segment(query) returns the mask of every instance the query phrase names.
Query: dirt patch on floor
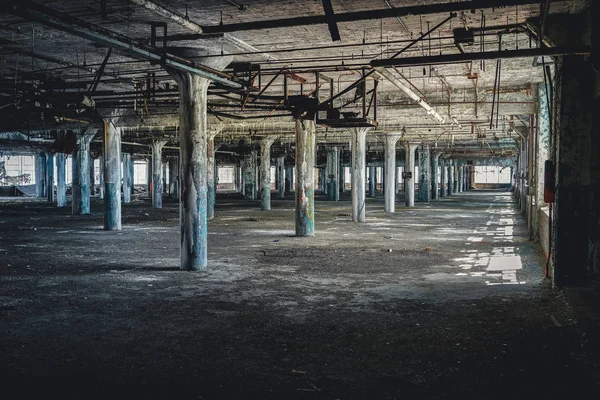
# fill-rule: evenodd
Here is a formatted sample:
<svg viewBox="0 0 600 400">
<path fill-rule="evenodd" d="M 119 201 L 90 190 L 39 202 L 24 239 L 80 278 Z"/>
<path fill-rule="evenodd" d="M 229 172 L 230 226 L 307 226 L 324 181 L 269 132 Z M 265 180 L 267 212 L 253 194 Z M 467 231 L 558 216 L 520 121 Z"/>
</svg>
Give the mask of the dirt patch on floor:
<svg viewBox="0 0 600 400">
<path fill-rule="evenodd" d="M 209 270 L 197 273 L 179 271 L 178 205 L 165 200 L 164 210 L 152 210 L 145 199 L 123 207 L 123 232 L 102 232 L 102 204 L 95 198 L 92 216 L 72 216 L 43 202 L 0 202 L 0 343 L 0 364 L 5 388 L 28 398 L 38 393 L 59 393 L 66 397 L 133 396 L 137 398 L 163 398 L 178 395 L 188 398 L 282 398 L 320 399 L 375 398 L 577 398 L 600 392 L 600 333 L 595 320 L 578 318 L 561 292 L 553 291 L 541 277 L 543 259 L 537 245 L 528 241 L 524 224 L 509 194 L 490 192 L 467 193 L 412 209 L 399 208 L 397 214 L 385 215 L 380 199 L 369 200 L 366 224 L 354 224 L 346 217 L 351 203 L 316 202 L 316 238 L 293 238 L 293 200 L 274 201 L 272 212 L 261 212 L 259 204 L 231 196 L 218 198 L 217 217 L 209 223 Z"/>
</svg>

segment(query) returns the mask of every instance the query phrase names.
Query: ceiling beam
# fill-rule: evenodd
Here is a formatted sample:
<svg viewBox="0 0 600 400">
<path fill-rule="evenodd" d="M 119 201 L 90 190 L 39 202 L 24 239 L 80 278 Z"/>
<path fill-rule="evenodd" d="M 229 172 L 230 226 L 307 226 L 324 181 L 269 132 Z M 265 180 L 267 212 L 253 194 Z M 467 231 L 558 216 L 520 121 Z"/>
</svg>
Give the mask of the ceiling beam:
<svg viewBox="0 0 600 400">
<path fill-rule="evenodd" d="M 510 58 L 526 58 L 539 56 L 589 55 L 591 51 L 589 47 L 583 47 L 577 48 L 566 48 L 562 47 L 546 48 L 538 48 L 514 50 L 483 52 L 439 55 L 388 59 L 378 60 L 372 60 L 369 64 L 373 67 L 412 66 L 432 65 L 458 63 L 481 60 L 507 59 Z"/>
<path fill-rule="evenodd" d="M 435 14 L 493 8 L 511 7 L 532 4 L 539 4 L 539 0 L 473 0 L 471 1 L 461 1 L 453 3 L 448 3 L 410 6 L 375 10 L 341 13 L 336 14 L 332 16 L 323 15 L 309 16 L 270 20 L 257 21 L 242 23 L 212 25 L 208 26 L 202 26 L 204 33 L 220 33 L 253 30 L 261 30 L 265 29 L 322 24 L 328 24 L 331 20 L 335 23 L 388 18 L 401 17 L 412 15 L 420 15 Z"/>
<path fill-rule="evenodd" d="M 159 63 L 164 66 L 198 75 L 231 88 L 242 89 L 244 85 L 230 79 L 229 75 L 205 66 L 168 54 L 161 54 L 153 48 L 135 42 L 129 38 L 103 28 L 32 2 L 24 1 L 13 1 L 7 12 L 28 20 L 38 22 L 51 27 L 97 43 L 121 50 L 139 58 Z"/>
</svg>

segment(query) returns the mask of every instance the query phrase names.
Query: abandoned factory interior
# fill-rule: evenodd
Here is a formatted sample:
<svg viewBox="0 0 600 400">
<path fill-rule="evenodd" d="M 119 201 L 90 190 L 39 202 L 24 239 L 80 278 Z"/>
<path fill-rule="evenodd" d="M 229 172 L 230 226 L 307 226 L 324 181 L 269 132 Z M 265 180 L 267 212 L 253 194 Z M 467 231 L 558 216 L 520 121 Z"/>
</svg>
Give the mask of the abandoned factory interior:
<svg viewBox="0 0 600 400">
<path fill-rule="evenodd" d="M 598 0 L 0 0 L 0 381 L 4 398 L 253 399 L 413 399 L 600 398 L 600 9 Z"/>
</svg>

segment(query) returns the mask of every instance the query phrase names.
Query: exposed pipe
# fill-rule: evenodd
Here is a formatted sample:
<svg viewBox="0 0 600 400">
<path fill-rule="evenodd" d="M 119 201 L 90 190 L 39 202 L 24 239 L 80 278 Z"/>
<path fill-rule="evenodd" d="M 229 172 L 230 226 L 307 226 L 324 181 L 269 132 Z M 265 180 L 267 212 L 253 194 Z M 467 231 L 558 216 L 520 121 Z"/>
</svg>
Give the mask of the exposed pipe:
<svg viewBox="0 0 600 400">
<path fill-rule="evenodd" d="M 25 19 L 39 22 L 54 28 L 98 43 L 134 54 L 143 59 L 160 62 L 165 66 L 195 74 L 219 83 L 228 87 L 239 89 L 243 88 L 242 84 L 230 79 L 228 75 L 202 65 L 168 54 L 158 54 L 152 49 L 136 43 L 129 38 L 103 28 L 29 1 L 22 0 L 18 2 L 13 2 L 8 12 Z"/>
<path fill-rule="evenodd" d="M 445 124 L 445 119 L 441 116 L 426 102 L 414 92 L 407 86 L 398 79 L 389 71 L 385 68 L 381 67 L 377 67 L 373 69 L 375 69 L 376 73 L 384 77 L 389 81 L 395 86 L 401 90 L 427 111 L 427 114 L 432 116 L 441 124 Z"/>
</svg>

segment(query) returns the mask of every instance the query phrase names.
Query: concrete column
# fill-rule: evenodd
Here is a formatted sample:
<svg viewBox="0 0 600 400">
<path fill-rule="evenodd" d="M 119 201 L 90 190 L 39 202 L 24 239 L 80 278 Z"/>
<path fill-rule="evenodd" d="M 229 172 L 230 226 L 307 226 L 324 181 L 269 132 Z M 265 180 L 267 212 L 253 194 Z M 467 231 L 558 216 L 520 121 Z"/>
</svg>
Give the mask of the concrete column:
<svg viewBox="0 0 600 400">
<path fill-rule="evenodd" d="M 53 202 L 55 197 L 54 190 L 54 153 L 46 153 L 46 176 L 47 198 L 48 201 Z"/>
<path fill-rule="evenodd" d="M 215 207 L 217 184 L 216 180 L 217 172 L 215 157 L 215 151 L 214 138 L 223 130 L 220 128 L 216 130 L 209 131 L 209 134 L 207 142 L 207 184 L 208 196 L 207 219 L 213 219 L 215 214 Z"/>
<path fill-rule="evenodd" d="M 260 183 L 260 167 L 259 162 L 258 151 L 253 149 L 252 153 L 254 170 L 254 190 L 253 199 L 257 199 L 261 196 L 260 190 L 261 192 Z"/>
<path fill-rule="evenodd" d="M 437 200 L 440 198 L 438 185 L 439 175 L 438 169 L 439 167 L 439 158 L 441 153 L 437 152 L 433 152 L 431 159 L 431 200 Z"/>
<path fill-rule="evenodd" d="M 295 215 L 295 222 L 296 236 L 303 237 L 314 236 L 314 171 L 316 151 L 316 142 L 315 125 L 314 120 L 304 120 L 296 119 L 295 123 L 296 139 L 296 148 L 295 152 L 296 166 Z"/>
<path fill-rule="evenodd" d="M 89 164 L 90 182 L 90 195 L 93 196 L 95 195 L 95 176 L 94 159 L 92 155 L 90 154 Z"/>
<path fill-rule="evenodd" d="M 278 198 L 280 199 L 284 199 L 285 195 L 285 156 L 283 155 L 284 156 L 279 156 L 277 159 L 277 180 Z"/>
<path fill-rule="evenodd" d="M 172 199 L 178 199 L 179 197 L 178 181 L 179 177 L 179 172 L 178 157 L 171 157 L 169 160 L 169 194 Z"/>
<path fill-rule="evenodd" d="M 458 165 L 458 192 L 463 192 L 464 190 L 464 165 L 460 165 L 459 167 Z"/>
<path fill-rule="evenodd" d="M 370 197 L 374 197 L 375 193 L 376 175 L 376 171 L 375 167 L 368 167 L 368 196 Z"/>
<path fill-rule="evenodd" d="M 396 163 L 396 145 L 401 136 L 396 134 L 386 134 L 385 149 L 384 148 L 385 167 L 384 192 L 385 204 L 384 208 L 386 213 L 395 213 L 395 196 L 397 188 Z"/>
<path fill-rule="evenodd" d="M 396 167 L 395 170 L 395 192 L 396 194 L 399 193 L 400 189 L 400 180 L 402 167 Z"/>
<path fill-rule="evenodd" d="M 105 186 L 104 185 L 104 157 L 103 153 L 99 159 L 99 197 L 100 199 L 104 199 Z"/>
<path fill-rule="evenodd" d="M 352 136 L 352 220 L 355 222 L 364 222 L 366 218 L 365 179 L 366 171 L 366 136 L 369 129 L 361 128 L 354 128 L 351 130 Z"/>
<path fill-rule="evenodd" d="M 152 199 L 152 204 L 153 208 L 162 208 L 163 183 L 162 180 L 162 150 L 167 142 L 166 140 L 159 140 L 155 141 L 151 144 L 152 152 L 152 189 L 151 193 Z"/>
<path fill-rule="evenodd" d="M 36 192 L 36 197 L 40 198 L 45 196 L 46 173 L 45 172 L 46 168 L 46 164 L 44 152 L 36 155 L 35 160 L 35 170 Z"/>
<path fill-rule="evenodd" d="M 294 168 L 291 166 L 286 168 L 285 177 L 285 192 L 291 192 L 293 189 L 294 173 Z"/>
<path fill-rule="evenodd" d="M 96 134 L 98 130 L 95 128 L 90 128 L 82 132 L 78 133 L 76 150 L 73 155 L 73 161 L 72 165 L 73 169 L 72 182 L 72 214 L 90 214 L 90 197 L 91 193 L 89 168 L 90 162 L 90 145 L 93 138 Z M 101 170 L 100 176 L 102 181 L 103 174 Z M 103 190 L 101 190 L 101 195 L 103 194 Z"/>
<path fill-rule="evenodd" d="M 56 153 L 57 178 L 57 194 L 56 199 L 57 203 L 57 207 L 66 207 L 66 157 L 64 153 Z"/>
<path fill-rule="evenodd" d="M 327 180 L 327 199 L 330 201 L 339 201 L 339 175 L 340 177 L 339 168 L 340 161 L 339 158 L 339 148 L 336 146 L 327 149 L 327 168 L 328 174 L 326 178 Z"/>
<path fill-rule="evenodd" d="M 254 156 L 252 151 L 246 157 L 244 161 L 243 175 L 244 185 L 244 193 L 245 199 L 250 200 L 254 200 L 256 191 L 255 187 L 256 185 L 256 179 L 255 172 L 256 170 L 254 162 Z"/>
<path fill-rule="evenodd" d="M 152 195 L 153 187 L 152 183 L 153 179 L 153 169 L 152 158 L 148 158 L 150 159 L 147 159 L 147 188 L 150 199 L 152 199 Z"/>
<path fill-rule="evenodd" d="M 104 159 L 104 184 L 105 188 L 104 211 L 104 230 L 121 230 L 121 128 L 115 127 L 116 119 L 104 119 L 104 147 L 103 151 Z"/>
<path fill-rule="evenodd" d="M 447 191 L 447 195 L 449 196 L 455 193 L 454 188 L 454 160 L 448 160 L 447 162 L 448 176 L 448 180 L 447 184 L 448 186 Z"/>
<path fill-rule="evenodd" d="M 133 182 L 133 177 L 130 175 L 131 171 L 130 165 L 132 162 L 131 154 L 127 153 L 123 153 L 123 203 L 131 203 L 132 186 Z"/>
<path fill-rule="evenodd" d="M 406 142 L 404 143 L 405 151 L 405 177 L 404 181 L 405 199 L 405 203 L 407 207 L 414 207 L 415 197 L 415 155 L 418 144 Z"/>
<path fill-rule="evenodd" d="M 207 204 L 208 200 L 207 175 L 207 143 L 208 139 L 207 118 L 207 91 L 210 81 L 197 75 L 185 72 L 168 69 L 168 71 L 176 80 L 180 96 L 180 191 L 181 195 L 180 210 L 180 229 L 181 251 L 180 268 L 186 270 L 198 270 L 205 269 L 208 265 L 207 253 L 208 249 L 207 242 L 208 231 L 207 226 Z M 218 70 L 222 69 L 231 62 L 232 57 L 214 57 L 194 60 L 197 62 Z M 198 56 L 199 50 L 187 48 L 178 52 L 179 56 L 190 57 Z"/>
<path fill-rule="evenodd" d="M 345 187 L 346 183 L 345 179 L 346 175 L 346 167 L 342 164 L 340 162 L 339 175 L 339 192 L 342 193 L 345 191 Z"/>
<path fill-rule="evenodd" d="M 440 198 L 446 197 L 447 193 L 447 167 L 445 162 L 442 158 L 442 160 L 440 160 L 440 173 L 441 171 L 440 178 Z"/>
<path fill-rule="evenodd" d="M 418 192 L 417 201 L 422 202 L 429 202 L 431 199 L 431 154 L 430 149 L 428 145 L 422 145 L 417 149 L 418 153 L 419 177 L 419 187 Z"/>
<path fill-rule="evenodd" d="M 454 160 L 453 165 L 453 193 L 459 193 L 459 183 L 458 185 L 459 177 L 459 171 L 458 161 L 456 160 Z"/>
<path fill-rule="evenodd" d="M 271 147 L 274 141 L 274 138 L 269 137 L 261 139 L 260 143 L 260 167 L 261 189 L 261 210 L 266 211 L 271 210 Z"/>
</svg>

